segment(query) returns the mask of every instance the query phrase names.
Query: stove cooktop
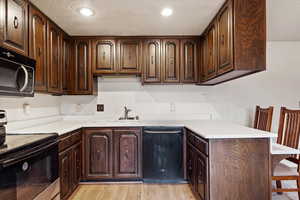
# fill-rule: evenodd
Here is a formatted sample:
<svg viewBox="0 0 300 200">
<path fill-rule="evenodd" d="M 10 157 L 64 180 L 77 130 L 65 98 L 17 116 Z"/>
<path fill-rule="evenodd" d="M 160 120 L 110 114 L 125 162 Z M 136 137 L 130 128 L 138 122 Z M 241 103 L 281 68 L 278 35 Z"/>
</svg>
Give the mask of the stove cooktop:
<svg viewBox="0 0 300 200">
<path fill-rule="evenodd" d="M 6 137 L 6 141 L 4 145 L 0 146 L 0 159 L 7 155 L 8 154 L 10 154 L 26 150 L 51 142 L 58 139 L 58 134 L 54 133 L 50 134 L 7 134 Z"/>
</svg>

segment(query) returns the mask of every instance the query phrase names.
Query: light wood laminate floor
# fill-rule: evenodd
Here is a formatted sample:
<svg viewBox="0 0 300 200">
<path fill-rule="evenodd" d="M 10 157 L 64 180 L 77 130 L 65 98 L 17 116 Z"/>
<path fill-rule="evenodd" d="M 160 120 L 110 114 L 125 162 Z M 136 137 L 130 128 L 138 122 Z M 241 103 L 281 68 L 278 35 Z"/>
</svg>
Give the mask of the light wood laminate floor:
<svg viewBox="0 0 300 200">
<path fill-rule="evenodd" d="M 193 196 L 192 192 L 187 184 L 162 185 L 156 184 L 103 184 L 99 185 L 80 185 L 77 189 L 68 200 L 196 200 Z M 272 193 L 272 200 L 298 200 L 297 193 L 293 192 L 294 193 L 285 193 L 282 195 L 277 195 L 276 193 Z M 287 187 L 294 187 L 297 185 L 292 183 L 282 182 Z"/>
<path fill-rule="evenodd" d="M 192 192 L 187 184 L 175 184 L 171 185 L 163 184 L 165 185 L 157 184 L 103 184 L 99 185 L 79 185 L 79 186 L 69 199 L 70 200 L 197 200 L 193 196 Z"/>
</svg>

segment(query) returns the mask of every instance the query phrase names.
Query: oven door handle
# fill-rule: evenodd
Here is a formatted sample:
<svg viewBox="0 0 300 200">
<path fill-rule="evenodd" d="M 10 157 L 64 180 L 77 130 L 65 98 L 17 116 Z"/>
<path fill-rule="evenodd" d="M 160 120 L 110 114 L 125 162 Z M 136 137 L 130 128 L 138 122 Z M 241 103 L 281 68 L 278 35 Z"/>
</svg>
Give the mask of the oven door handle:
<svg viewBox="0 0 300 200">
<path fill-rule="evenodd" d="M 25 75 L 25 79 L 24 84 L 20 90 L 20 92 L 23 92 L 27 87 L 29 82 L 28 81 L 28 75 L 29 77 L 27 69 L 22 65 L 21 64 L 20 69 L 22 69 Z"/>
<path fill-rule="evenodd" d="M 57 142 L 59 141 L 55 141 L 55 142 L 50 143 L 44 146 L 27 153 L 20 156 L 17 156 L 13 158 L 0 161 L 0 169 L 6 168 L 11 166 L 15 164 L 29 159 L 39 155 L 44 152 L 52 148 L 59 143 Z"/>
<path fill-rule="evenodd" d="M 144 133 L 147 134 L 178 134 L 183 132 L 181 131 L 156 131 L 144 130 Z"/>
</svg>

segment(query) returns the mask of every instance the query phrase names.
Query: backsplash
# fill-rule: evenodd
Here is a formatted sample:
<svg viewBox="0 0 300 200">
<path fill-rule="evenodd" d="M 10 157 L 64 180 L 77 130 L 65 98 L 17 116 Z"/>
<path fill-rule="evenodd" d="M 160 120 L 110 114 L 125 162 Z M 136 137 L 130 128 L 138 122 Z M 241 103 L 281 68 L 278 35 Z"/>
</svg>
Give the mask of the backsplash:
<svg viewBox="0 0 300 200">
<path fill-rule="evenodd" d="M 123 113 L 124 105 L 133 110 L 130 114 L 132 117 L 138 115 L 143 120 L 168 119 L 198 119 L 200 118 L 211 119 L 219 118 L 213 107 L 206 101 L 206 95 L 208 87 L 200 87 L 193 85 L 146 85 L 142 86 L 139 79 L 135 77 L 129 77 L 119 78 L 108 77 L 104 78 L 98 78 L 98 89 L 99 87 L 98 97 L 80 97 L 68 96 L 62 97 L 62 106 L 61 113 L 67 115 L 81 115 L 96 114 L 96 117 L 103 118 L 118 119 Z M 96 112 L 96 104 L 105 104 L 104 112 Z"/>
<path fill-rule="evenodd" d="M 1 97 L 0 100 L 0 109 L 6 110 L 7 112 L 8 118 L 8 122 L 14 122 L 33 119 L 39 119 L 49 117 L 56 116 L 60 114 L 60 97 L 42 94 L 35 94 L 35 98 L 24 98 L 18 97 L 20 98 L 10 97 Z"/>
</svg>

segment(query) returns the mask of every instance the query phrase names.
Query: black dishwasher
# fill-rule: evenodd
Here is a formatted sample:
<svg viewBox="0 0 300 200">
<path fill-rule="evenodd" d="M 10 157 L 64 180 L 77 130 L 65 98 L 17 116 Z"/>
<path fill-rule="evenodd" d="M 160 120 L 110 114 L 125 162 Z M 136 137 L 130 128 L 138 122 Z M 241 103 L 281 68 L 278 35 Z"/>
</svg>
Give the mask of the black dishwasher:
<svg viewBox="0 0 300 200">
<path fill-rule="evenodd" d="M 147 183 L 179 183 L 184 181 L 183 164 L 183 127 L 144 127 L 143 136 L 143 181 Z"/>
</svg>

